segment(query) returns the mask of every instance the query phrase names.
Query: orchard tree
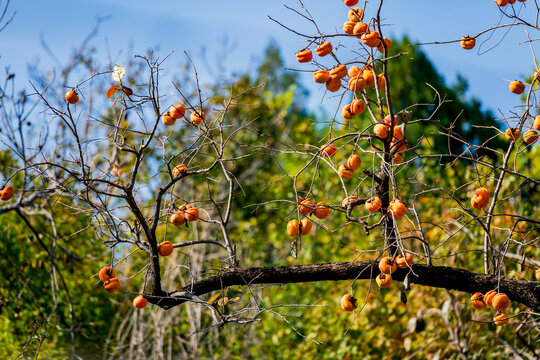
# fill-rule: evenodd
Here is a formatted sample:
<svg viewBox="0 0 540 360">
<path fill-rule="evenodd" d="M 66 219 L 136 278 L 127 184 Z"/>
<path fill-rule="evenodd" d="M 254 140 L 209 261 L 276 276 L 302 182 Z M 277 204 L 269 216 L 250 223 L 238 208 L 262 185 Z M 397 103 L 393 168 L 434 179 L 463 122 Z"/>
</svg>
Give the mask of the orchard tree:
<svg viewBox="0 0 540 360">
<path fill-rule="evenodd" d="M 3 169 L 2 214 L 15 215 L 25 223 L 18 232 L 29 231 L 49 257 L 53 288 L 59 288 L 70 306 L 72 353 L 76 357 L 75 324 L 70 290 L 62 274 L 55 251 L 58 234 L 86 239 L 87 226 L 72 230 L 52 217 L 51 206 L 61 207 L 64 215 L 86 218 L 107 255 L 95 260 L 94 274 L 107 292 L 125 294 L 137 310 L 150 306 L 159 326 L 170 320 L 158 308 L 170 311 L 191 304 L 187 313 L 194 332 L 174 349 L 185 356 L 198 353 L 197 335 L 233 322 L 241 326 L 257 322 L 266 314 L 276 315 L 302 337 L 317 342 L 289 320 L 286 311 L 332 306 L 350 314 L 351 325 L 364 317 L 376 292 L 395 297 L 408 306 L 423 301 L 421 291 L 409 296 L 415 289 L 436 288 L 468 294 L 466 300 L 453 298 L 442 311 L 454 351 L 466 359 L 470 354 L 471 335 L 464 340 L 459 331 L 472 328 L 464 322 L 515 329 L 517 341 L 500 340 L 513 355 L 533 359 L 539 330 L 540 280 L 538 209 L 539 166 L 531 161 L 540 128 L 536 100 L 538 76 L 509 82 L 509 92 L 524 96 L 522 112 L 497 120 L 479 110 L 479 103 L 465 104 L 461 88 L 447 89 L 424 58 L 419 60 L 427 78 L 408 93 L 398 77 L 407 67 L 402 64 L 406 52 L 423 55 L 406 41 L 398 47 L 384 35 L 384 0 L 374 3 L 345 0 L 334 5 L 343 9 L 344 23 L 337 32 L 324 32 L 302 2 L 293 12 L 314 26 L 309 35 L 272 19 L 306 43 L 295 55 L 299 71 L 309 71 L 321 86 L 321 97 L 339 97 L 340 104 L 333 117 L 316 124 L 299 106 L 296 72 L 283 73 L 277 53 L 261 66 L 258 82 L 246 76 L 231 84 L 202 85 L 196 65 L 186 53 L 188 65 L 182 79 L 162 79 L 167 62 L 151 53 L 136 57 L 131 63 L 95 69 L 85 60 L 62 74 L 61 85 L 51 86 L 43 79 L 34 83 L 34 97 L 44 106 L 48 127 L 24 128 L 28 118 L 27 94 L 2 97 L 3 138 L 10 164 Z M 534 21 L 540 10 L 531 1 L 501 1 L 495 3 L 508 23 L 429 46 L 454 46 L 456 51 L 474 51 L 477 40 L 501 27 L 524 26 L 532 33 L 540 30 Z M 328 304 L 306 303 L 301 296 L 271 305 L 259 300 L 267 284 L 278 284 L 285 295 L 292 283 L 318 283 L 340 280 L 341 293 L 324 296 Z M 133 328 L 130 357 L 143 357 L 155 348 L 164 348 L 164 336 L 147 348 L 140 340 L 144 334 Z M 449 320 L 450 305 L 456 313 L 473 313 L 455 328 Z M 422 331 L 420 314 L 407 330 L 411 333 Z M 423 85 L 435 76 L 433 85 Z"/>
</svg>

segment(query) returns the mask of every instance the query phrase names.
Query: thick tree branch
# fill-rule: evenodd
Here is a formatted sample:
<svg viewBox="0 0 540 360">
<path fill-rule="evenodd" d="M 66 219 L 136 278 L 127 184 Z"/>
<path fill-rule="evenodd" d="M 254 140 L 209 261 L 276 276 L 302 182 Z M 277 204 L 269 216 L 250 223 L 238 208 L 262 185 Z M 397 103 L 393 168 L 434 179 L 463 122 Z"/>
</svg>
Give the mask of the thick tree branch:
<svg viewBox="0 0 540 360">
<path fill-rule="evenodd" d="M 226 269 L 220 274 L 209 278 L 194 282 L 178 291 L 170 293 L 168 297 L 145 296 L 149 301 L 163 308 L 168 309 L 201 295 L 232 286 L 242 286 L 254 284 L 277 284 L 364 279 L 374 279 L 379 273 L 377 262 L 369 261 L 361 262 L 346 262 L 289 266 L 280 266 Z M 498 277 L 491 275 L 474 273 L 463 269 L 440 266 L 430 266 L 415 264 L 409 276 L 410 283 L 471 293 L 478 292 L 484 293 L 497 287 Z M 526 305 L 534 311 L 540 311 L 540 286 L 531 282 L 503 277 L 500 277 L 499 291 L 507 294 L 511 300 Z M 402 281 L 410 269 L 400 269 L 391 276 L 397 281 Z"/>
</svg>

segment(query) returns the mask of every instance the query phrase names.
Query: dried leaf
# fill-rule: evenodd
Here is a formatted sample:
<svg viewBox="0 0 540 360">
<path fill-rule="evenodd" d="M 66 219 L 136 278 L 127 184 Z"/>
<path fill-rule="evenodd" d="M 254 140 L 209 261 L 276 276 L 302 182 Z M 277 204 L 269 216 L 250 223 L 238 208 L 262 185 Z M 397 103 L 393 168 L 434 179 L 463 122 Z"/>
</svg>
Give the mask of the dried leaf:
<svg viewBox="0 0 540 360">
<path fill-rule="evenodd" d="M 221 292 L 220 292 L 216 294 L 208 300 L 208 304 L 212 304 L 214 302 L 221 296 Z"/>
<path fill-rule="evenodd" d="M 297 257 L 297 241 L 295 238 L 291 243 L 291 255 L 295 260 Z"/>
<path fill-rule="evenodd" d="M 218 304 L 219 306 L 223 306 L 227 305 L 229 301 L 228 297 L 221 297 L 223 298 L 219 299 Z"/>
<path fill-rule="evenodd" d="M 425 319 L 421 317 L 420 317 L 418 318 L 417 319 L 415 328 L 415 332 L 419 333 L 425 330 L 426 324 Z"/>
<path fill-rule="evenodd" d="M 412 347 L 412 341 L 410 337 L 406 337 L 404 340 L 403 346 L 405 350 L 406 351 L 410 351 Z"/>
<path fill-rule="evenodd" d="M 240 299 L 240 297 L 236 297 L 231 299 L 230 298 L 229 303 L 233 304 L 231 303 L 235 303 L 239 301 Z"/>
<path fill-rule="evenodd" d="M 111 107 L 115 107 L 114 106 L 118 100 L 119 99 L 114 99 L 116 100 L 112 103 Z"/>
<path fill-rule="evenodd" d="M 409 291 L 410 289 L 410 285 L 409 274 L 407 274 L 404 279 L 403 284 L 403 288 L 405 291 Z"/>
<path fill-rule="evenodd" d="M 122 89 L 125 94 L 129 96 L 133 95 L 133 90 L 131 88 L 124 86 L 122 86 Z"/>
<path fill-rule="evenodd" d="M 401 290 L 401 294 L 400 299 L 402 303 L 406 305 L 407 303 L 407 297 L 406 292 L 404 288 L 404 286 L 402 286 Z"/>
<path fill-rule="evenodd" d="M 406 326 L 407 330 L 407 333 L 412 333 L 416 331 L 417 318 L 413 318 L 415 317 L 409 319 Z"/>
<path fill-rule="evenodd" d="M 122 169 L 119 167 L 115 165 L 114 165 L 111 170 L 110 172 L 112 176 L 121 177 L 122 173 Z"/>
<path fill-rule="evenodd" d="M 444 302 L 441 310 L 441 315 L 442 317 L 445 321 L 447 324 L 449 321 L 449 317 L 451 310 L 451 300 L 448 300 Z"/>
<path fill-rule="evenodd" d="M 110 100 L 111 97 L 115 94 L 119 87 L 118 85 L 114 85 L 109 88 L 106 93 L 106 97 Z"/>
<path fill-rule="evenodd" d="M 125 68 L 124 68 L 121 66 L 115 64 L 112 74 L 112 76 L 114 81 L 120 82 L 122 78 L 123 78 L 126 72 Z"/>
</svg>

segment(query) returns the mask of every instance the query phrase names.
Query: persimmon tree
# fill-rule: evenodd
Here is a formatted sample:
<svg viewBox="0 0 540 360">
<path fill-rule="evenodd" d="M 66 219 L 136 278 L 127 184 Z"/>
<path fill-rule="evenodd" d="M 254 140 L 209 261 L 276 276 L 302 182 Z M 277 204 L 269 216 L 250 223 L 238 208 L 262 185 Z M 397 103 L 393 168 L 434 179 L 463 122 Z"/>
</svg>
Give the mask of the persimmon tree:
<svg viewBox="0 0 540 360">
<path fill-rule="evenodd" d="M 284 284 L 347 280 L 334 304 L 354 313 L 352 323 L 368 306 L 371 294 L 379 290 L 396 293 L 403 303 L 418 301 L 406 295 L 415 284 L 472 294 L 465 306 L 477 308 L 494 307 L 471 321 L 513 326 L 526 332 L 529 339 L 538 334 L 540 295 L 538 264 L 533 257 L 538 255 L 538 173 L 528 169 L 523 159 L 537 141 L 540 122 L 536 107 L 537 74 L 509 87 L 511 92 L 526 94 L 521 112 L 503 116 L 499 124 L 472 124 L 482 136 L 468 142 L 463 123 L 474 120 L 457 115 L 448 125 L 437 118 L 448 102 L 445 95 L 426 84 L 433 97 L 432 104 L 405 103 L 393 95 L 392 65 L 406 54 L 393 52 L 392 43 L 385 35 L 383 16 L 385 1 L 373 3 L 352 1 L 334 4 L 343 9 L 345 24 L 336 31 L 324 32 L 301 1 L 294 13 L 313 26 L 313 33 L 305 34 L 274 19 L 275 23 L 306 42 L 295 55 L 300 65 L 292 71 L 312 71 L 314 81 L 321 84 L 321 98 L 338 96 L 340 103 L 333 116 L 320 124 L 326 130 L 316 143 L 306 143 L 309 123 L 288 133 L 286 129 L 304 119 L 279 111 L 269 121 L 277 123 L 286 136 L 253 126 L 258 113 L 244 110 L 265 84 L 206 87 L 200 81 L 196 64 L 189 57 L 184 80 L 165 79 L 162 73 L 168 62 L 151 53 L 136 57 L 129 65 L 66 73 L 62 87 L 52 89 L 46 82 L 34 84 L 34 96 L 45 109 L 44 116 L 56 135 L 23 128 L 27 116 L 14 101 L 12 115 L 4 111 L 5 142 L 18 160 L 4 180 L 0 214 L 17 213 L 37 238 L 41 238 L 28 218 L 36 209 L 44 213 L 44 198 L 89 218 L 96 237 L 111 254 L 101 260 L 95 272 L 107 291 L 129 293 L 137 309 L 152 305 L 168 310 L 191 302 L 212 319 L 204 331 L 230 323 L 256 323 L 264 313 L 276 314 L 303 336 L 279 311 L 284 308 L 313 306 L 304 303 L 263 305 L 258 301 L 259 284 Z M 255 266 L 241 255 L 250 251 L 243 242 L 246 229 L 240 229 L 232 214 L 266 213 L 256 225 L 279 233 L 283 243 L 282 260 L 289 250 L 297 264 L 286 264 L 274 255 L 268 266 Z M 535 5 L 521 2 L 497 5 L 509 23 L 470 34 L 456 34 L 456 39 L 427 46 L 455 46 L 457 51 L 472 51 L 485 34 L 510 26 L 522 26 L 537 32 Z M 320 233 L 338 236 L 340 232 L 350 232 L 352 239 L 371 238 L 360 246 L 335 240 L 347 261 L 320 262 L 310 255 L 305 262 L 306 245 Z M 271 178 L 252 181 L 269 162 L 277 171 Z M 271 198 L 272 189 L 279 185 L 289 189 L 287 198 Z M 258 186 L 259 196 L 245 201 L 244 186 Z M 278 110 L 290 100 L 263 93 Z M 508 275 L 517 265 L 529 274 L 525 280 Z M 186 250 L 199 247 L 212 248 L 199 257 Z M 536 354 L 531 340 L 524 340 L 525 352 Z M 162 281 L 173 270 L 181 281 Z M 439 210 L 424 206 L 426 201 L 439 201 Z M 365 297 L 355 296 L 359 288 L 367 289 Z M 458 340 L 454 341 L 461 354 L 467 354 Z M 50 268 L 58 269 L 53 255 Z M 480 257 L 482 266 L 471 266 Z M 53 230 L 59 226 L 50 219 Z M 175 264 L 166 263 L 170 255 Z M 440 177 L 452 178 L 441 183 Z"/>
</svg>

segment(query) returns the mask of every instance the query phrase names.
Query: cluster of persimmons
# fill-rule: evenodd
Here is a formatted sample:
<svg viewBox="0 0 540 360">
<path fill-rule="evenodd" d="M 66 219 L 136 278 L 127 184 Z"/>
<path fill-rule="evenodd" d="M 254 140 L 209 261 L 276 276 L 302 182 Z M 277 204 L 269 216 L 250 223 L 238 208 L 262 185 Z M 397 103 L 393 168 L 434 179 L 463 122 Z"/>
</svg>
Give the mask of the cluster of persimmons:
<svg viewBox="0 0 540 360">
<path fill-rule="evenodd" d="M 171 215 L 169 220 L 175 226 L 179 227 L 189 222 L 193 222 L 199 219 L 199 210 L 191 205 L 185 204 L 177 211 Z M 120 282 L 116 275 L 114 270 L 109 266 L 105 266 L 99 272 L 99 278 L 107 291 L 112 292 L 120 290 Z M 166 113 L 161 116 L 162 122 L 167 126 L 174 125 L 177 120 L 185 116 L 185 109 L 183 105 L 179 104 L 174 104 Z M 174 249 L 173 244 L 169 241 L 165 241 L 157 245 L 159 255 L 165 257 L 171 255 Z M 173 179 L 182 178 L 188 171 L 186 164 L 181 164 L 174 167 L 172 171 Z M 194 125 L 198 125 L 205 120 L 205 112 L 196 110 L 191 113 L 190 120 Z M 80 101 L 77 93 L 73 90 L 69 90 L 64 97 L 69 104 L 75 104 Z M 138 295 L 133 300 L 133 306 L 137 308 L 144 308 L 148 303 L 143 295 Z M 4 193 L 6 191 L 5 200 L 9 200 L 13 194 L 13 189 L 8 185 L 0 194 L 0 198 L 4 201 Z M 112 172 L 118 176 L 122 171 L 118 168 L 114 166 Z M 107 93 L 107 98 L 111 97 L 111 88 Z M 116 86 L 115 91 L 119 88 Z"/>
<path fill-rule="evenodd" d="M 325 84 L 327 91 L 336 92 L 343 88 L 352 92 L 352 100 L 342 108 L 341 114 L 344 119 L 350 120 L 364 111 L 365 103 L 357 95 L 369 87 L 377 87 L 378 91 L 386 91 L 386 82 L 384 73 L 375 74 L 373 62 L 366 61 L 361 68 L 354 65 L 349 68 L 345 64 L 339 63 L 331 68 L 314 70 L 313 75 L 314 82 Z M 391 41 L 380 34 L 363 21 L 364 11 L 356 6 L 359 0 L 342 0 L 349 7 L 348 20 L 342 25 L 344 33 L 358 38 L 371 54 L 370 47 L 386 55 L 391 46 Z M 393 155 L 392 161 L 395 165 L 402 163 L 404 159 L 402 153 L 408 149 L 404 134 L 404 125 L 397 124 L 396 117 L 391 124 L 390 115 L 373 125 L 371 138 L 390 143 L 390 151 Z M 323 202 L 314 202 L 309 199 L 300 198 L 298 211 L 305 217 L 300 221 L 292 219 L 287 225 L 288 234 L 294 237 L 311 233 L 312 225 L 308 217 L 311 213 L 321 220 L 330 215 L 329 207 Z M 380 288 L 390 287 L 392 281 L 391 273 L 399 267 L 406 268 L 412 265 L 413 259 L 411 253 L 391 257 L 383 257 L 378 264 L 381 272 L 375 279 Z M 370 212 L 378 212 L 396 220 L 401 219 L 408 211 L 407 206 L 399 199 L 392 200 L 386 209 L 381 209 L 381 199 L 375 195 L 365 202 L 366 209 Z M 337 172 L 343 180 L 353 179 L 354 171 L 360 168 L 361 160 L 357 154 L 349 155 L 347 162 L 338 167 Z M 477 188 L 471 199 L 471 206 L 476 209 L 483 209 L 488 206 L 490 195 L 486 187 Z M 536 116 L 532 129 L 524 133 L 523 138 L 527 144 L 532 144 L 538 140 L 538 130 L 540 130 L 540 116 Z M 335 53 L 332 44 L 321 37 L 321 42 L 315 45 L 315 53 L 319 58 Z M 310 42 L 308 46 L 296 53 L 296 60 L 301 63 L 311 63 L 315 54 L 308 48 L 315 43 Z M 347 294 L 341 300 L 342 309 L 353 312 L 357 305 L 353 295 Z M 333 157 L 339 149 L 332 143 L 322 146 L 320 154 L 324 157 Z M 474 37 L 466 36 L 461 39 L 461 46 L 468 50 L 473 49 L 476 41 Z M 518 80 L 510 83 L 510 91 L 520 95 L 525 89 L 525 85 Z M 521 136 L 518 128 L 511 128 L 506 131 L 506 138 L 510 141 L 516 141 Z M 350 196 L 342 200 L 341 207 L 346 208 L 359 198 L 355 196 Z M 515 3 L 516 1 L 496 0 L 497 5 L 502 6 Z M 500 317 L 507 314 L 501 313 L 496 316 L 495 321 L 498 325 L 504 324 Z"/>
<path fill-rule="evenodd" d="M 411 253 L 405 253 L 404 255 L 400 254 L 394 259 L 394 258 L 387 256 L 380 259 L 378 266 L 379 266 L 380 274 L 376 278 L 377 285 L 381 288 L 387 288 L 391 286 L 392 282 L 391 274 L 397 270 L 398 268 L 405 269 L 411 266 L 415 262 Z M 351 294 L 345 294 L 341 300 L 341 306 L 343 310 L 351 312 L 355 310 L 358 306 L 357 301 Z"/>
<path fill-rule="evenodd" d="M 193 222 L 199 220 L 199 210 L 191 205 L 187 204 L 180 207 L 181 208 L 170 216 L 169 221 L 175 226 L 179 227 L 189 222 Z M 104 287 L 110 292 L 116 291 L 120 289 L 120 285 L 119 281 L 115 276 L 114 270 L 108 266 L 106 266 L 100 270 L 99 275 L 100 280 L 104 283 Z M 165 257 L 171 255 L 174 249 L 173 244 L 169 241 L 165 241 L 158 244 L 158 252 L 160 256 Z M 172 174 L 175 179 L 187 174 L 188 170 L 186 164 L 180 164 L 173 169 Z M 147 301 L 142 294 L 133 299 L 133 306 L 137 308 L 143 308 L 147 305 Z M 178 109 L 181 105 L 176 103 L 167 114 L 175 113 L 173 109 Z"/>
<path fill-rule="evenodd" d="M 507 313 L 503 312 L 510 306 L 510 300 L 507 295 L 503 293 L 499 293 L 495 290 L 491 290 L 485 294 L 485 295 L 479 292 L 475 293 L 471 298 L 471 304 L 474 308 L 479 309 L 484 309 L 487 305 L 492 307 L 497 311 L 493 319 L 496 325 L 501 326 L 507 324 L 509 318 Z"/>
</svg>

